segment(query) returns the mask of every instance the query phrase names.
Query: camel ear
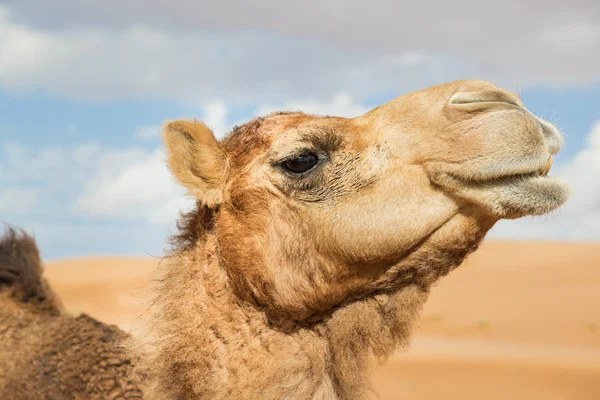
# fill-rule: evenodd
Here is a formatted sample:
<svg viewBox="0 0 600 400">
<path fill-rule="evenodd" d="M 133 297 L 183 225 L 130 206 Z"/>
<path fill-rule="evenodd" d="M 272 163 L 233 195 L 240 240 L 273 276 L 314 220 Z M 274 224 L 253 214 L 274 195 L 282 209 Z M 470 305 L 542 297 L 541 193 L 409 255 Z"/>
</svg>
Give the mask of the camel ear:
<svg viewBox="0 0 600 400">
<path fill-rule="evenodd" d="M 219 204 L 223 201 L 223 193 L 228 171 L 228 164 L 226 154 L 209 128 L 199 121 L 177 120 L 167 123 L 164 128 L 163 137 L 167 149 L 168 165 L 172 173 L 183 186 L 187 188 L 188 192 L 208 206 L 213 206 Z"/>
</svg>

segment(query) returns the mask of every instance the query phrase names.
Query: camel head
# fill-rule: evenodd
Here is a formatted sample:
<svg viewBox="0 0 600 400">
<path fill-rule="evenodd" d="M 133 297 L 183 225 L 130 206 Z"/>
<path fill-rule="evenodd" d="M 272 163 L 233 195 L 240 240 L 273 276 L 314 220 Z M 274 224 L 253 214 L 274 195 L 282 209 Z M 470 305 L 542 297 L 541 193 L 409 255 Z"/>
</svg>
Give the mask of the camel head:
<svg viewBox="0 0 600 400">
<path fill-rule="evenodd" d="M 567 188 L 562 182 L 547 176 L 554 156 L 561 148 L 562 138 L 555 127 L 529 112 L 517 95 L 481 81 L 457 81 L 406 94 L 355 118 L 315 116 L 297 112 L 272 114 L 237 127 L 220 142 L 206 126 L 196 121 L 176 121 L 166 124 L 164 133 L 169 165 L 176 178 L 198 199 L 198 212 L 205 216 L 201 228 L 216 241 L 216 254 L 238 295 L 267 311 L 268 315 L 302 321 L 320 318 L 335 307 L 362 297 L 415 285 L 426 291 L 435 280 L 460 264 L 498 220 L 548 213 L 566 202 Z"/>
</svg>

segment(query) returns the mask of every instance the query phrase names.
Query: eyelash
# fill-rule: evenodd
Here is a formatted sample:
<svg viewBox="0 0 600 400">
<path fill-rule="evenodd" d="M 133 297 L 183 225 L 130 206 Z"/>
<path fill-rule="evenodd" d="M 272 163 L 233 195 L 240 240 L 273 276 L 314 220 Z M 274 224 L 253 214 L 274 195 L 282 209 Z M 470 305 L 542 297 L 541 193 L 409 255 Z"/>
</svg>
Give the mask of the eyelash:
<svg viewBox="0 0 600 400">
<path fill-rule="evenodd" d="M 315 154 L 320 160 L 325 157 L 324 156 L 321 152 L 311 148 L 305 148 L 297 150 L 276 162 L 280 164 L 298 157 L 305 154 Z"/>
</svg>

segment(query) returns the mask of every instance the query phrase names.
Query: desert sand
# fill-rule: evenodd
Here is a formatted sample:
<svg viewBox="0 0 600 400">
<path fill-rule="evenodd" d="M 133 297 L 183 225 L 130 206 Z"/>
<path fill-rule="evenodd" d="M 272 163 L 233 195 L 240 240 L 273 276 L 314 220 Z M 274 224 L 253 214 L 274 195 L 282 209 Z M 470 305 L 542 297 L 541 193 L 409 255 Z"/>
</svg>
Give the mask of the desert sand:
<svg viewBox="0 0 600 400">
<path fill-rule="evenodd" d="M 600 244 L 512 242 L 486 242 L 468 261 L 441 281 L 433 290 L 424 310 L 410 350 L 395 355 L 383 365 L 375 367 L 373 374 L 374 389 L 382 399 L 452 399 L 571 400 L 600 399 Z M 85 312 L 103 321 L 115 324 L 137 335 L 140 331 L 146 304 L 148 284 L 158 264 L 158 259 L 115 257 L 90 258 L 49 261 L 46 273 L 68 310 L 75 314 Z"/>
</svg>

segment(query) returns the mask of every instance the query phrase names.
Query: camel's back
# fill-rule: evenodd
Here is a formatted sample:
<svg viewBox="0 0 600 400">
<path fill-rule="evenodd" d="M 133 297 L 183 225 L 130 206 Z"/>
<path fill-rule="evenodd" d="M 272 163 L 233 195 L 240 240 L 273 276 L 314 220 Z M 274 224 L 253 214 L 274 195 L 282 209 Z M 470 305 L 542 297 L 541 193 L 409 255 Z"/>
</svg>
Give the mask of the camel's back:
<svg viewBox="0 0 600 400">
<path fill-rule="evenodd" d="M 124 349 L 120 345 L 128 336 L 115 326 L 109 326 L 84 315 L 74 317 L 62 312 L 60 302 L 42 276 L 42 268 L 35 240 L 25 234 L 10 230 L 0 241 L 0 400 L 122 399 L 142 399 L 142 394 L 138 380 L 133 375 L 133 367 Z"/>
<path fill-rule="evenodd" d="M 45 399 L 142 399 L 142 393 L 137 380 L 132 376 L 133 366 L 120 344 L 127 336 L 116 327 L 103 324 L 85 315 L 74 318 L 65 314 L 56 315 L 32 312 L 26 309 L 19 310 L 15 307 L 3 307 L 6 299 L 0 299 L 0 398 L 6 400 L 26 399 L 30 400 Z"/>
</svg>

